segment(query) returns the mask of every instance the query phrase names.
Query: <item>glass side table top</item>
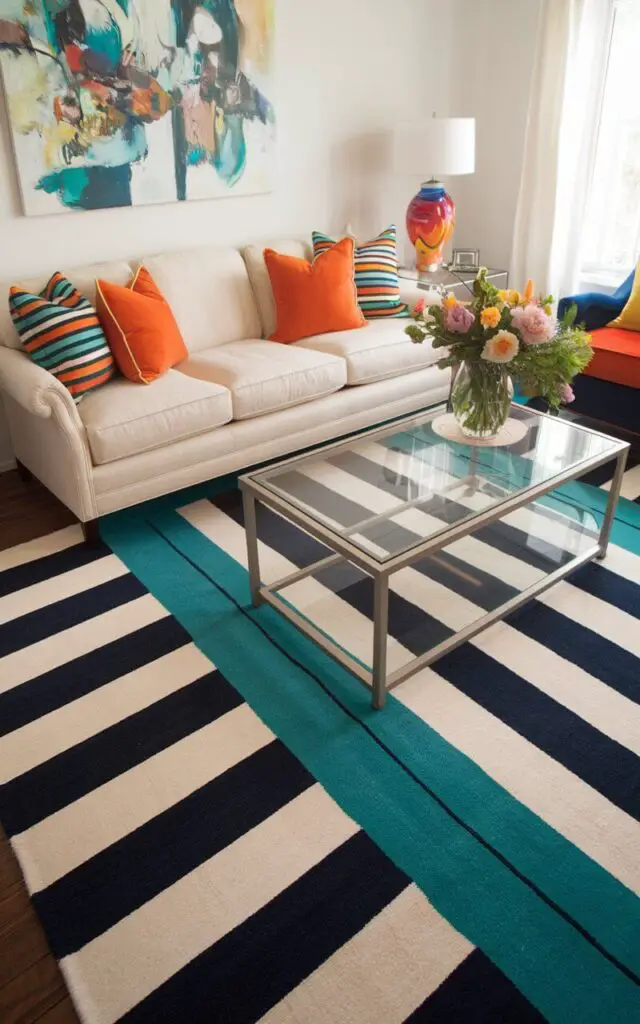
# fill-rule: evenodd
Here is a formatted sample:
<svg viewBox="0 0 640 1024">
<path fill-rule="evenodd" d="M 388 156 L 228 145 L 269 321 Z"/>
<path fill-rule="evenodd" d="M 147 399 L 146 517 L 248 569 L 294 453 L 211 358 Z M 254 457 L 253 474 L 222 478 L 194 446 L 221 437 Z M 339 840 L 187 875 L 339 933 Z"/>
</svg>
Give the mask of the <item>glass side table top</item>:
<svg viewBox="0 0 640 1024">
<path fill-rule="evenodd" d="M 337 537 L 344 539 L 381 564 L 451 530 L 463 521 L 488 515 L 514 496 L 536 490 L 540 493 L 586 472 L 589 468 L 614 458 L 627 445 L 617 440 L 562 419 L 513 405 L 510 416 L 526 422 L 525 438 L 508 447 L 473 446 L 446 440 L 435 434 L 431 422 L 445 411 L 443 405 L 397 423 L 288 461 L 273 468 L 249 475 L 252 482 Z"/>
</svg>

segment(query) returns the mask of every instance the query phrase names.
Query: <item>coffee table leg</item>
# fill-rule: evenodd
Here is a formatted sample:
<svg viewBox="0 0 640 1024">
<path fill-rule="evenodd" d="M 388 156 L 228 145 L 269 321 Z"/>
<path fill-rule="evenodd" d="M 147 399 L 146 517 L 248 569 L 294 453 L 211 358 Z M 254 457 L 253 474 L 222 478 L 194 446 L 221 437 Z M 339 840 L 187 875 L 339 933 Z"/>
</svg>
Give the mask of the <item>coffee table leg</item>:
<svg viewBox="0 0 640 1024">
<path fill-rule="evenodd" d="M 372 706 L 378 710 L 382 709 L 386 701 L 387 692 L 386 681 L 387 640 L 388 636 L 388 593 L 389 583 L 388 576 L 380 576 L 374 580 L 374 624 L 373 655 L 373 672 L 372 685 L 373 693 Z"/>
<path fill-rule="evenodd" d="M 253 607 L 259 607 L 263 602 L 260 592 L 261 582 L 260 578 L 259 555 L 257 536 L 256 513 L 256 505 L 254 497 L 245 489 L 243 493 L 244 521 L 246 537 L 251 596 Z"/>
<path fill-rule="evenodd" d="M 615 473 L 612 482 L 606 511 L 600 534 L 599 541 L 600 548 L 599 552 L 596 556 L 598 560 L 603 560 L 606 556 L 610 537 L 616 510 L 619 498 L 628 455 L 628 449 L 625 449 L 618 457 Z"/>
</svg>

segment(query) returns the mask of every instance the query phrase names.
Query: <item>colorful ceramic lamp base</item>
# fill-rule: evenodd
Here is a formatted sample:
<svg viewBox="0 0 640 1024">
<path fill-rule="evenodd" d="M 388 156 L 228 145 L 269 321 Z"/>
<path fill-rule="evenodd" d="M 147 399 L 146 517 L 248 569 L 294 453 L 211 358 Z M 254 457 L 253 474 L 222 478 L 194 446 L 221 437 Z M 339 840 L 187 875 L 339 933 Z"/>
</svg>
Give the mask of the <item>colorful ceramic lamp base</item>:
<svg viewBox="0 0 640 1024">
<path fill-rule="evenodd" d="M 424 184 L 419 192 L 412 200 L 408 207 L 406 223 L 408 234 L 416 250 L 416 266 L 419 272 L 435 271 L 444 264 L 444 247 L 452 235 L 455 225 L 455 207 L 453 201 L 440 182 L 431 181 Z"/>
</svg>

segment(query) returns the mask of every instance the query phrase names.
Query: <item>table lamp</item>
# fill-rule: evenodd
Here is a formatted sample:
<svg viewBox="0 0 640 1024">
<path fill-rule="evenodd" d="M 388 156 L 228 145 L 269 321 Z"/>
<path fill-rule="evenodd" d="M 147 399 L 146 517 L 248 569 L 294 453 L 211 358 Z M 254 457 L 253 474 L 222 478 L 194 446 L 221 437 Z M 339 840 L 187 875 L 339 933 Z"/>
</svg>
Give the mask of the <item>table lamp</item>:
<svg viewBox="0 0 640 1024">
<path fill-rule="evenodd" d="M 422 185 L 420 191 L 411 201 L 407 211 L 406 224 L 409 237 L 416 250 L 416 266 L 419 273 L 438 270 L 444 264 L 444 247 L 451 237 L 455 226 L 455 204 L 435 175 L 458 175 L 473 173 L 475 169 L 475 118 L 440 118 L 435 116 L 422 122 L 401 125 L 399 129 L 399 146 L 396 151 L 399 164 L 405 174 L 422 174 L 428 169 L 434 172 L 434 176 Z"/>
</svg>

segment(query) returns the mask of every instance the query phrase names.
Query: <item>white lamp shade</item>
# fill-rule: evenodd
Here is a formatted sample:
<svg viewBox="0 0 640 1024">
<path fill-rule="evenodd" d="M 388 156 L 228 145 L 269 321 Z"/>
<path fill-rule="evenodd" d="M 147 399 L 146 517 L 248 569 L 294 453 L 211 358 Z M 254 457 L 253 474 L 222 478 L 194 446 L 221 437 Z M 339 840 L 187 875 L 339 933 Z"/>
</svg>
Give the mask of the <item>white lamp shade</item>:
<svg viewBox="0 0 640 1024">
<path fill-rule="evenodd" d="M 395 145 L 395 161 L 398 171 L 408 175 L 433 176 L 458 175 L 473 173 L 475 169 L 475 118 L 443 118 L 433 117 L 419 122 L 403 122 L 397 127 Z"/>
</svg>

